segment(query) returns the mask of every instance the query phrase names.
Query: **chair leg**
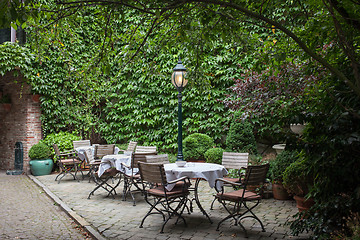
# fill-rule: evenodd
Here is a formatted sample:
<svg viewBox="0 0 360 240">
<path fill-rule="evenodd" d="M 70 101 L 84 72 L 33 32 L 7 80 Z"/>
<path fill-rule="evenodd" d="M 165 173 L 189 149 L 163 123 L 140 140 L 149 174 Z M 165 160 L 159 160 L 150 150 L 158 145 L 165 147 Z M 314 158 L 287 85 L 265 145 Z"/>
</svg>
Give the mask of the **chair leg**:
<svg viewBox="0 0 360 240">
<path fill-rule="evenodd" d="M 217 198 L 216 197 L 215 195 L 214 198 L 211 204 L 210 209 L 211 210 L 213 210 L 213 206 Z"/>
<path fill-rule="evenodd" d="M 106 196 L 110 196 L 110 195 L 114 198 L 115 198 L 114 195 L 116 195 L 116 191 L 115 189 L 120 183 L 121 178 L 119 181 L 114 187 L 107 183 L 107 181 L 114 177 L 111 176 L 109 176 L 104 179 L 98 179 L 101 181 L 96 183 L 98 185 L 89 193 L 88 198 L 89 200 L 92 194 L 93 195 L 95 194 L 93 193 L 101 187 L 108 192 L 108 195 Z"/>
<path fill-rule="evenodd" d="M 138 189 L 140 189 L 141 190 L 138 185 L 134 183 L 134 179 L 130 178 L 132 177 L 126 177 L 125 175 L 124 179 L 124 183 L 123 196 L 123 201 L 126 201 L 126 197 L 129 193 L 131 197 L 133 202 L 133 206 L 136 206 L 136 201 L 132 190 L 131 189 L 133 185 Z"/>
<path fill-rule="evenodd" d="M 260 201 L 258 201 L 255 205 L 249 208 L 246 204 L 246 202 L 243 203 L 244 207 L 247 209 L 244 213 L 239 216 L 239 222 L 244 219 L 247 218 L 252 218 L 258 221 L 260 224 L 263 232 L 265 232 L 265 230 L 264 226 L 262 222 L 252 211 L 252 209 L 253 209 L 258 205 Z M 249 212 L 251 215 L 249 216 L 244 216 L 244 215 Z"/>
<path fill-rule="evenodd" d="M 152 214 L 161 214 L 163 218 L 163 221 L 165 221 L 165 216 L 163 212 L 157 208 L 156 207 L 157 204 L 160 203 L 161 199 L 156 199 L 158 200 L 154 203 L 152 203 L 149 201 L 147 196 L 145 196 L 145 201 L 151 206 L 149 211 L 147 213 L 142 220 L 140 226 L 138 227 L 143 228 L 143 224 L 146 218 Z M 158 212 L 151 212 L 155 209 Z"/>
</svg>

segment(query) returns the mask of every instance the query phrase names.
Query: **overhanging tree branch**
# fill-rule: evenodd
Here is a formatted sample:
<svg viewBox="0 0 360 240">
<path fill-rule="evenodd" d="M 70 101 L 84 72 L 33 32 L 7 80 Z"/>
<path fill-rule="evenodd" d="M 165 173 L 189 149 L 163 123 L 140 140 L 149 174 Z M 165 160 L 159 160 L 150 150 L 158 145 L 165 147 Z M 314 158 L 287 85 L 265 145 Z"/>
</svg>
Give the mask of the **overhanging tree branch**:
<svg viewBox="0 0 360 240">
<path fill-rule="evenodd" d="M 301 48 L 310 56 L 316 60 L 327 69 L 341 80 L 347 85 L 360 97 L 360 89 L 338 69 L 332 65 L 319 55 L 313 51 L 295 34 L 280 23 L 274 20 L 268 18 L 255 12 L 251 11 L 248 9 L 232 2 L 227 2 L 215 0 L 191 0 L 188 2 L 200 2 L 212 4 L 217 5 L 224 7 L 228 7 L 239 11 L 250 17 L 263 21 L 274 26 L 280 30 L 295 41 L 298 45 Z"/>
</svg>

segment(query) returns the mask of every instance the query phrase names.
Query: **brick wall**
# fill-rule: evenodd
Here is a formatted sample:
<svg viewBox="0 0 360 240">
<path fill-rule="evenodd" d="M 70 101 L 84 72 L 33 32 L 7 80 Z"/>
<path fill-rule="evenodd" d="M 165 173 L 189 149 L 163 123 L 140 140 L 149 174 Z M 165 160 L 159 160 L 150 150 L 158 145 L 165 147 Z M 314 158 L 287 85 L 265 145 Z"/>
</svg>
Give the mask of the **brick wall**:
<svg viewBox="0 0 360 240">
<path fill-rule="evenodd" d="M 15 142 L 22 142 L 24 151 L 24 171 L 29 174 L 29 164 L 28 151 L 33 144 L 38 143 L 42 136 L 40 117 L 41 113 L 40 108 L 40 103 L 34 101 L 30 92 L 30 86 L 25 83 L 21 84 L 23 82 L 22 77 L 14 77 L 12 73 L 8 73 L 4 76 L 0 77 L 0 91 L 4 94 L 8 94 L 11 98 L 11 108 L 9 111 L 4 109 L 4 105 L 0 104 L 0 169 L 7 170 L 14 169 L 15 149 Z"/>
</svg>

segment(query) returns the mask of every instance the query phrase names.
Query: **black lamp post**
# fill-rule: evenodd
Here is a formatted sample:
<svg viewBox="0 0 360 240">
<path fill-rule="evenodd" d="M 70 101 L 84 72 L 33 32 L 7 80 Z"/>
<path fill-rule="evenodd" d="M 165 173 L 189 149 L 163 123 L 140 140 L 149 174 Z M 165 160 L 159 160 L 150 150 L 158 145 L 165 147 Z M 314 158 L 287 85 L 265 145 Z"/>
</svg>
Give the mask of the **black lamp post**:
<svg viewBox="0 0 360 240">
<path fill-rule="evenodd" d="M 182 161 L 184 160 L 183 156 L 182 147 L 182 92 L 185 86 L 187 85 L 188 81 L 189 80 L 185 79 L 186 75 L 186 69 L 183 65 L 180 58 L 177 64 L 173 70 L 173 73 L 171 79 L 173 85 L 177 88 L 178 94 L 178 150 L 177 161 Z"/>
</svg>

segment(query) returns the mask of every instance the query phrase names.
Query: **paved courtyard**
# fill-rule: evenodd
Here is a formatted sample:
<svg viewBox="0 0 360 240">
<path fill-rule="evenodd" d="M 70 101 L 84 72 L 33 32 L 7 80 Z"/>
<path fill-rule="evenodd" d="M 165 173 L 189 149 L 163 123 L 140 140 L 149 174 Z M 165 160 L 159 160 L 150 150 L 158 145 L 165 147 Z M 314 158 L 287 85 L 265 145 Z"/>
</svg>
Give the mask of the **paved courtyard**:
<svg viewBox="0 0 360 240">
<path fill-rule="evenodd" d="M 16 239 L 37 240 L 42 239 L 46 240 L 51 239 L 66 239 L 78 240 L 91 239 L 86 232 L 82 231 L 78 224 L 71 218 L 60 208 L 54 205 L 54 201 L 47 196 L 43 189 L 38 186 L 30 179 L 25 175 L 6 175 L 6 171 L 0 171 L 0 182 L 1 186 L 0 199 L 0 239 Z"/>
<path fill-rule="evenodd" d="M 213 198 L 214 189 L 210 189 L 207 182 L 203 181 L 200 184 L 200 201 L 212 220 L 213 224 L 209 222 L 196 206 L 194 212 L 190 214 L 183 214 L 187 222 L 187 227 L 181 222 L 175 226 L 175 220 L 170 220 L 166 226 L 162 234 L 159 233 L 161 226 L 161 217 L 157 215 L 149 216 L 144 224 L 144 228 L 138 228 L 143 217 L 150 207 L 148 205 L 140 194 L 136 194 L 136 206 L 133 206 L 130 196 L 126 201 L 122 201 L 122 184 L 117 188 L 118 192 L 114 199 L 111 197 L 107 197 L 105 190 L 100 189 L 89 199 L 87 199 L 89 193 L 95 186 L 94 182 L 89 183 L 87 179 L 78 182 L 67 176 L 62 180 L 60 184 L 54 181 L 56 175 L 51 175 L 33 177 L 37 183 L 53 194 L 53 198 L 58 198 L 58 201 L 63 202 L 63 207 L 74 214 L 82 225 L 87 226 L 91 229 L 100 232 L 95 237 L 101 239 L 154 239 L 165 240 L 178 239 L 189 239 L 196 240 L 205 239 L 209 240 L 214 239 L 246 239 L 240 227 L 234 226 L 233 221 L 229 220 L 224 222 L 220 227 L 220 231 L 216 231 L 217 223 L 226 215 L 225 210 L 221 207 L 219 203 L 215 204 L 214 210 L 210 210 L 210 205 Z M 259 224 L 250 219 L 246 219 L 243 224 L 248 231 L 249 239 L 306 239 L 307 235 L 296 237 L 290 235 L 288 227 L 283 225 L 287 220 L 291 220 L 293 215 L 298 211 L 295 205 L 295 202 L 291 200 L 285 201 L 270 199 L 263 199 L 262 202 L 255 211 L 264 224 L 267 232 L 262 232 Z"/>
</svg>

